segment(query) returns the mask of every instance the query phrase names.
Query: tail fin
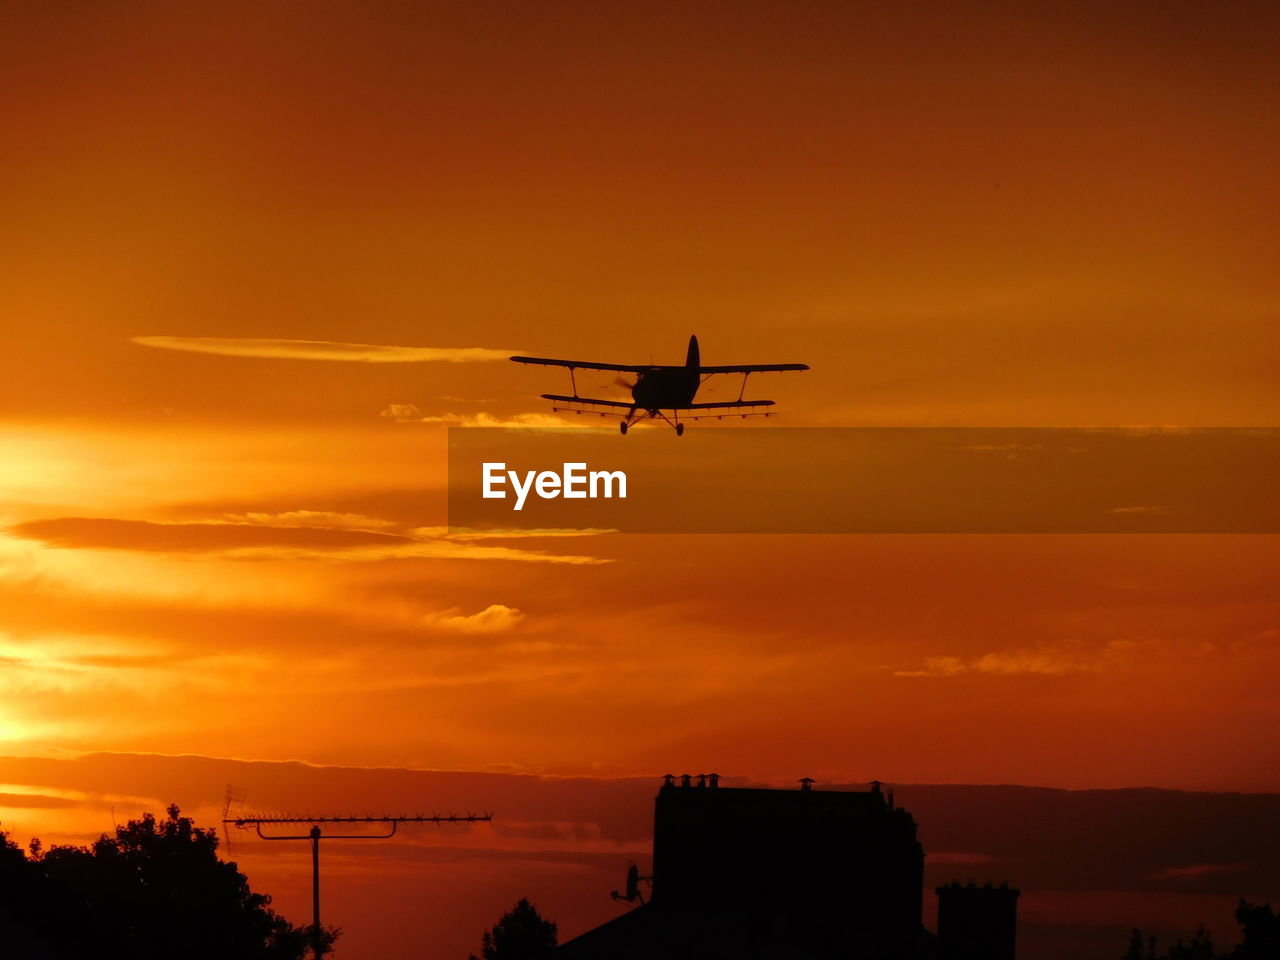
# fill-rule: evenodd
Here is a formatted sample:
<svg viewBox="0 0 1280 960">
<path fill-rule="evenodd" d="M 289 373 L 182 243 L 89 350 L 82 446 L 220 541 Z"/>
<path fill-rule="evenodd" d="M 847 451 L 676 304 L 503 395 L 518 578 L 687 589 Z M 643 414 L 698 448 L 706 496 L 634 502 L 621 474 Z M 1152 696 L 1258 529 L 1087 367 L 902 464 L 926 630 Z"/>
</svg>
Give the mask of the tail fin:
<svg viewBox="0 0 1280 960">
<path fill-rule="evenodd" d="M 691 335 L 689 342 L 686 364 L 687 368 L 698 368 L 700 365 L 700 356 L 698 343 L 696 335 Z"/>
</svg>

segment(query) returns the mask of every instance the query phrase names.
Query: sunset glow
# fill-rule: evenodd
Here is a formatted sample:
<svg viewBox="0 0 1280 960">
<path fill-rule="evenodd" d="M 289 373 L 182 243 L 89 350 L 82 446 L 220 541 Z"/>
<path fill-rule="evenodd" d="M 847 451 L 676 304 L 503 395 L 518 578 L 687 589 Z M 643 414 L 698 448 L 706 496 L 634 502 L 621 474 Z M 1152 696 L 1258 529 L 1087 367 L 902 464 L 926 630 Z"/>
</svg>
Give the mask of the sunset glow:
<svg viewBox="0 0 1280 960">
<path fill-rule="evenodd" d="M 914 7 L 811 4 L 536 6 L 289 4 L 10 5 L 0 16 L 4 105 L 0 330 L 0 821 L 19 841 L 86 842 L 118 822 L 172 802 L 214 824 L 232 775 L 259 805 L 431 807 L 452 774 L 507 820 L 332 855 L 339 956 L 420 957 L 426 932 L 442 937 L 432 960 L 476 950 L 480 930 L 524 894 L 556 910 L 570 935 L 613 914 L 607 894 L 631 859 L 647 855 L 647 807 L 614 807 L 613 780 L 713 769 L 754 782 L 829 781 L 1280 792 L 1280 537 L 1254 536 L 650 536 L 544 531 L 450 534 L 446 509 L 448 427 L 583 423 L 537 399 L 563 373 L 505 363 L 513 351 L 673 364 L 691 332 L 708 358 L 805 360 L 813 371 L 767 381 L 787 426 L 1275 426 L 1280 423 L 1279 70 L 1276 11 L 1266 4 Z M 1174 924 L 1187 873 L 1124 906 L 1066 886 L 1025 901 L 1038 923 Z M 305 913 L 305 851 L 236 837 L 232 854 L 284 910 Z M 586 791 L 563 813 L 526 785 L 538 776 Z M 1280 895 L 1228 880 L 1204 895 L 1218 918 L 1240 894 Z M 421 912 L 385 892 L 401 888 L 445 898 Z"/>
</svg>

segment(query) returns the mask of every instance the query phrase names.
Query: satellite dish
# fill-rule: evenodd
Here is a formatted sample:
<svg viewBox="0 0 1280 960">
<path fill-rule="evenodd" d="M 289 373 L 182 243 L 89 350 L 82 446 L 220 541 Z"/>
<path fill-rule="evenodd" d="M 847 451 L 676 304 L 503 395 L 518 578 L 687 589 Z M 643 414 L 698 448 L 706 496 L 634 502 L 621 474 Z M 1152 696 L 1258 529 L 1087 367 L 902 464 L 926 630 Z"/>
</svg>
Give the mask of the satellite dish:
<svg viewBox="0 0 1280 960">
<path fill-rule="evenodd" d="M 641 878 L 636 865 L 632 863 L 627 872 L 625 893 L 620 893 L 616 890 L 612 891 L 611 895 L 616 901 L 634 902 L 638 900 L 643 904 L 644 900 L 639 888 Z"/>
</svg>

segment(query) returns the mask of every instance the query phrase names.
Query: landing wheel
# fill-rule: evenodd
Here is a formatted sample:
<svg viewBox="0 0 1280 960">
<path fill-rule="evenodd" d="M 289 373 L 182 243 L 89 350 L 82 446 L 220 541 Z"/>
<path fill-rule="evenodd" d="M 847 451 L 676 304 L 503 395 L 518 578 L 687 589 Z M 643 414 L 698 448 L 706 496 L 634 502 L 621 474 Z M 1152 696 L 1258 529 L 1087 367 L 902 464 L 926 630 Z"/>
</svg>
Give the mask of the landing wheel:
<svg viewBox="0 0 1280 960">
<path fill-rule="evenodd" d="M 626 435 L 628 431 L 629 425 L 625 420 L 620 423 L 620 431 L 621 435 Z"/>
<path fill-rule="evenodd" d="M 683 435 L 685 426 L 682 422 L 676 425 L 675 432 L 678 437 Z"/>
</svg>

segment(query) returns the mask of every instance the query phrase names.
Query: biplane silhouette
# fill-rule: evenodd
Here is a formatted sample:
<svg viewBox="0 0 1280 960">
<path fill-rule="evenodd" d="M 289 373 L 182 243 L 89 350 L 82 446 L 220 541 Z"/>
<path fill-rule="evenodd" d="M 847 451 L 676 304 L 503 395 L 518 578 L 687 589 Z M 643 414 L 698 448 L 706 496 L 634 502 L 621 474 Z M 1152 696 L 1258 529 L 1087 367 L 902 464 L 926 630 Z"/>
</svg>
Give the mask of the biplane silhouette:
<svg viewBox="0 0 1280 960">
<path fill-rule="evenodd" d="M 746 382 L 751 373 L 809 370 L 808 365 L 799 363 L 701 366 L 697 336 L 690 336 L 685 365 L 618 364 L 521 356 L 510 357 L 516 363 L 565 367 L 569 370 L 572 395 L 542 394 L 542 398 L 553 402 L 553 410 L 571 410 L 610 416 L 596 408 L 610 408 L 621 411 L 620 431 L 624 436 L 632 424 L 642 418 L 661 419 L 673 427 L 677 436 L 683 435 L 682 412 L 685 420 L 722 419 L 727 416 L 771 416 L 772 411 L 752 409 L 774 407 L 774 400 L 744 400 Z M 578 369 L 609 371 L 635 374 L 635 381 L 630 383 L 632 402 L 581 396 L 578 392 L 575 373 Z M 723 374 L 743 374 L 739 397 L 734 401 L 695 402 L 698 390 L 709 377 Z"/>
</svg>

